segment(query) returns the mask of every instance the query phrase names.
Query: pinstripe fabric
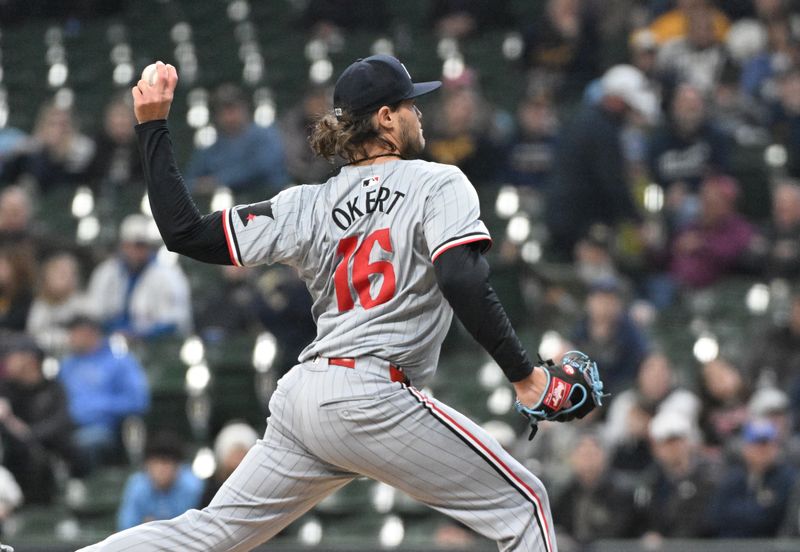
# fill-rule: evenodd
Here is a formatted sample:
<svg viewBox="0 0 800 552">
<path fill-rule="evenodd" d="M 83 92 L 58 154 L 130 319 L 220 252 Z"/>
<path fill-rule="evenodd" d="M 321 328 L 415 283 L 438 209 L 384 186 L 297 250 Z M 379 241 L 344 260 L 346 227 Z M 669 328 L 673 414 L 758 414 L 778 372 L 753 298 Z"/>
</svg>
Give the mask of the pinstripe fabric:
<svg viewBox="0 0 800 552">
<path fill-rule="evenodd" d="M 452 320 L 452 311 L 436 284 L 432 259 L 451 247 L 478 241 L 490 243 L 489 233 L 480 219 L 477 194 L 462 172 L 454 167 L 425 162 L 400 160 L 364 167 L 347 167 L 323 186 L 294 186 L 265 203 L 223 211 L 224 231 L 233 263 L 245 265 L 280 262 L 296 267 L 312 295 L 318 337 L 301 353 L 301 362 L 282 378 L 271 400 L 268 429 L 206 509 L 127 530 L 85 550 L 94 552 L 215 551 L 244 551 L 264 542 L 329 494 L 361 474 L 385 482 L 495 540 L 502 551 L 557 552 L 546 492 L 539 480 L 521 466 L 475 423 L 438 401 L 423 396 L 416 388 L 389 381 L 389 362 L 399 366 L 418 387 L 435 372 L 440 347 Z M 355 358 L 355 368 L 327 365 L 329 357 Z"/>
<path fill-rule="evenodd" d="M 282 379 L 271 401 L 271 411 L 282 414 L 270 418 L 266 435 L 252 449 L 206 510 L 193 510 L 172 520 L 153 522 L 123 532 L 81 552 L 245 551 L 270 538 L 323 498 L 361 474 L 385 482 L 496 541 L 503 552 L 557 552 L 547 495 L 541 482 L 505 452 L 499 444 L 472 421 L 438 401 L 424 396 L 415 388 L 389 381 L 387 361 L 371 357 L 357 358 L 355 370 L 327 364 L 324 359 L 299 364 Z"/>
<path fill-rule="evenodd" d="M 477 194 L 465 175 L 456 167 L 423 161 L 398 160 L 364 167 L 345 167 L 325 184 L 298 186 L 286 190 L 271 199 L 272 217 L 259 215 L 246 223 L 237 213 L 246 211 L 249 206 L 238 206 L 223 214 L 229 249 L 236 252 L 235 262 L 247 265 L 280 262 L 296 267 L 306 283 L 314 301 L 312 312 L 318 327 L 318 337 L 301 353 L 300 360 L 306 360 L 316 357 L 355 357 L 373 355 L 391 360 L 404 368 L 414 382 L 422 383 L 432 375 L 438 360 L 440 345 L 451 323 L 452 311 L 436 285 L 431 259 L 449 247 L 475 241 L 490 243 L 489 232 L 481 221 Z M 349 295 L 355 307 L 343 312 L 339 310 L 334 275 L 343 258 L 337 249 L 342 239 L 356 237 L 359 244 L 376 231 L 389 228 L 391 252 L 377 243 L 366 253 L 370 262 L 385 261 L 391 263 L 396 282 L 394 295 L 381 304 L 366 309 L 355 288 L 355 260 L 350 257 L 346 270 Z M 374 299 L 386 283 L 381 273 L 369 274 L 369 293 Z"/>
</svg>

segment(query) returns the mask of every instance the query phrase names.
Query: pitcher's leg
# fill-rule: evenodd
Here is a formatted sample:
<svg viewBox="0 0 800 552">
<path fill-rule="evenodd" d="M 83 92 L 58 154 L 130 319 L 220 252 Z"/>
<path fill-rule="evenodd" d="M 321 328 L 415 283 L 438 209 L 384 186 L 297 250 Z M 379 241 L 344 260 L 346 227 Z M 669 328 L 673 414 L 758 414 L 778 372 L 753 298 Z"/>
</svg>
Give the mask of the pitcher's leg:
<svg viewBox="0 0 800 552">
<path fill-rule="evenodd" d="M 191 510 L 173 519 L 147 523 L 111 536 L 99 544 L 83 549 L 87 552 L 142 552 L 159 551 L 236 552 L 249 550 L 272 537 L 326 496 L 352 480 L 352 475 L 332 470 L 317 459 L 303 452 L 279 446 L 271 446 L 260 440 L 248 453 L 240 465 L 225 483 L 209 505 L 204 510 Z"/>
<path fill-rule="evenodd" d="M 497 441 L 469 419 L 438 401 L 426 397 L 414 388 L 405 388 L 379 400 L 356 406 L 349 404 L 339 410 L 328 410 L 331 419 L 320 423 L 329 438 L 347 443 L 347 447 L 330 447 L 320 440 L 320 449 L 313 449 L 326 460 L 391 485 L 467 525 L 477 532 L 497 542 L 500 550 L 519 552 L 556 552 L 557 548 L 548 498 L 542 483 L 504 450 Z"/>
</svg>

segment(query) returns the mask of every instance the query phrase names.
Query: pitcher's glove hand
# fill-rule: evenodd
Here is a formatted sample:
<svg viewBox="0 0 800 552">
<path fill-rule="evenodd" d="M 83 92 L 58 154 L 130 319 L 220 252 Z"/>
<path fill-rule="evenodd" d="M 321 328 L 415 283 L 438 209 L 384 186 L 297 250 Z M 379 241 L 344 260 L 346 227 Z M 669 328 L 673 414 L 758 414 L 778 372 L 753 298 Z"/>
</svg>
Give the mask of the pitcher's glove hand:
<svg viewBox="0 0 800 552">
<path fill-rule="evenodd" d="M 557 421 L 562 422 L 584 417 L 597 406 L 601 406 L 604 395 L 603 386 L 596 363 L 585 354 L 579 351 L 570 351 L 562 357 L 560 364 L 556 364 L 551 360 L 544 361 L 541 366 L 546 372 L 548 379 L 543 394 L 535 405 L 524 405 L 519 400 L 515 400 L 515 407 L 518 412 L 529 419 L 532 430 L 528 440 L 532 440 L 538 429 L 538 421 Z"/>
</svg>

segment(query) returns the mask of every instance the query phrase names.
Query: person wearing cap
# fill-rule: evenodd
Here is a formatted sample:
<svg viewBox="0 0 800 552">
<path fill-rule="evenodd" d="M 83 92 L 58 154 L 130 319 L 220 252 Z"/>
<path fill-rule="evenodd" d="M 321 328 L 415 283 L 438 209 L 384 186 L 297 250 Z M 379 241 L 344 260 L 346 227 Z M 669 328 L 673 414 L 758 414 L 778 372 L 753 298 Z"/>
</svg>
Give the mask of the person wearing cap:
<svg viewBox="0 0 800 552">
<path fill-rule="evenodd" d="M 390 55 L 374 55 L 351 63 L 336 80 L 332 111 L 318 118 L 310 142 L 317 154 L 328 159 L 343 158 L 346 164 L 324 184 L 291 187 L 264 201 L 201 216 L 175 166 L 166 120 L 178 81 L 177 69 L 160 62 L 155 65 L 159 77 L 154 87 L 142 79 L 132 90 L 137 127 L 153 214 L 168 248 L 206 263 L 250 266 L 278 262 L 295 267 L 311 293 L 318 335 L 279 382 L 270 400 L 268 427 L 206 508 L 118 533 L 83 551 L 162 550 L 163 543 L 176 550 L 250 550 L 268 540 L 331 493 L 363 475 L 393 485 L 492 540 L 509 552 L 537 549 L 552 552 L 558 549 L 545 486 L 478 424 L 444 404 L 417 391 L 436 371 L 441 346 L 454 313 L 507 376 L 521 404 L 536 406 L 544 396 L 549 374 L 530 360 L 488 280 L 489 267 L 483 255 L 490 243 L 474 187 L 457 167 L 419 160 L 426 143 L 417 98 L 442 86 L 438 81 L 415 83 L 405 65 Z M 553 410 L 564 410 L 564 399 Z"/>
<path fill-rule="evenodd" d="M 192 322 L 190 289 L 188 279 L 179 265 L 166 262 L 157 255 L 158 238 L 154 224 L 149 217 L 139 214 L 127 215 L 120 225 L 118 254 L 107 259 L 99 264 L 92 273 L 87 290 L 87 308 L 91 316 L 99 320 L 108 332 L 118 331 L 131 337 L 145 340 L 163 336 L 184 335 L 189 332 Z"/>
<path fill-rule="evenodd" d="M 654 463 L 642 476 L 635 493 L 637 510 L 641 519 L 639 529 L 646 540 L 659 540 L 665 538 L 701 538 L 709 536 L 709 526 L 707 511 L 710 497 L 715 488 L 714 471 L 701 457 L 698 450 L 697 433 L 689 417 L 683 411 L 666 409 L 659 412 L 649 423 L 649 441 Z"/>
<path fill-rule="evenodd" d="M 72 428 L 65 393 L 59 382 L 45 378 L 42 368 L 44 354 L 32 339 L 22 336 L 9 342 L 4 359 L 5 375 L 0 381 L 0 447 L 3 451 L 2 462 L 17 479 L 27 504 L 52 503 L 57 492 L 53 461 L 56 458 L 72 461 L 70 443 Z"/>
<path fill-rule="evenodd" d="M 149 437 L 145 448 L 144 469 L 129 476 L 117 514 L 117 525 L 120 530 L 132 527 L 148 521 L 172 518 L 198 506 L 202 494 L 203 486 L 202 481 L 192 472 L 191 467 L 184 463 L 184 444 L 179 434 L 169 430 L 158 430 Z"/>
<path fill-rule="evenodd" d="M 658 102 L 645 77 L 638 69 L 628 65 L 617 65 L 608 70 L 600 81 L 600 98 L 596 101 L 584 102 L 579 111 L 569 123 L 565 124 L 557 148 L 554 180 L 547 193 L 546 223 L 551 234 L 550 251 L 554 258 L 570 260 L 575 243 L 585 235 L 593 224 L 602 223 L 615 230 L 624 222 L 640 223 L 641 218 L 631 193 L 622 143 L 622 133 L 630 114 L 638 114 L 647 119 L 657 114 Z"/>
<path fill-rule="evenodd" d="M 86 474 L 101 464 L 119 457 L 121 450 L 120 425 L 127 416 L 143 415 L 149 407 L 149 389 L 145 373 L 138 361 L 131 353 L 112 349 L 102 332 L 99 322 L 91 317 L 78 314 L 68 323 L 71 354 L 63 359 L 58 376 L 67 393 L 71 416 L 75 424 L 74 443 L 80 462 L 78 473 Z"/>
<path fill-rule="evenodd" d="M 265 193 L 275 193 L 289 182 L 284 157 L 284 148 L 279 129 L 275 124 L 267 127 L 256 124 L 253 120 L 249 103 L 242 90 L 234 84 L 227 83 L 219 86 L 212 96 L 211 106 L 218 134 L 215 142 L 210 146 L 195 150 L 186 169 L 187 182 L 199 192 L 209 193 L 218 188 L 224 186 L 239 194 L 261 196 Z"/>
<path fill-rule="evenodd" d="M 783 461 L 777 428 L 768 420 L 751 420 L 743 428 L 741 434 L 741 464 L 735 463 L 728 466 L 712 499 L 709 511 L 714 536 L 720 538 L 768 538 L 777 536 L 787 510 L 790 495 L 797 479 L 796 470 Z"/>
</svg>

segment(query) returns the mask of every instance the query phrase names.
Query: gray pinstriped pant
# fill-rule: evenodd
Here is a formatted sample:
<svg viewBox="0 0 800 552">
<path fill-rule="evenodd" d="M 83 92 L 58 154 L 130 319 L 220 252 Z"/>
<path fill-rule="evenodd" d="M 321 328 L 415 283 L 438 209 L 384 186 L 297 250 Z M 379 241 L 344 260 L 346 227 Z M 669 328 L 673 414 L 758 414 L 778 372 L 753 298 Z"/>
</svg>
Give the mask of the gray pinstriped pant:
<svg viewBox="0 0 800 552">
<path fill-rule="evenodd" d="M 150 522 L 119 533 L 80 552 L 111 552 L 194 551 L 235 552 L 249 550 L 270 538 L 330 494 L 360 475 L 387 483 L 495 541 L 501 551 L 557 552 L 548 498 L 542 483 L 507 453 L 501 446 L 475 423 L 439 401 L 425 396 L 413 387 L 388 381 L 388 363 L 372 357 L 357 358 L 355 370 L 331 365 L 323 358 L 298 365 L 282 378 L 269 404 L 272 413 L 263 440 L 258 441 L 208 506 L 203 511 L 191 510 L 171 520 Z"/>
</svg>

